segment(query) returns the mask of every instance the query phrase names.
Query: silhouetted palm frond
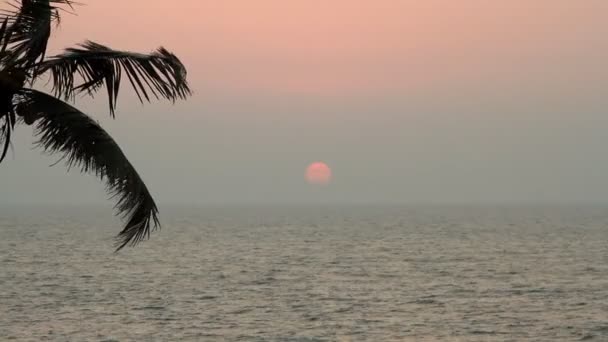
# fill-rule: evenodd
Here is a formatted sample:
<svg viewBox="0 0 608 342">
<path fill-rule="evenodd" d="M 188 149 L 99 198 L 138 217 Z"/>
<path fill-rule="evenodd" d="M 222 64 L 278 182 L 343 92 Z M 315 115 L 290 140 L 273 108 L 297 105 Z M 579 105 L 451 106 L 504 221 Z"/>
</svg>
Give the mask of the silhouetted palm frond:
<svg viewBox="0 0 608 342">
<path fill-rule="evenodd" d="M 24 89 L 18 94 L 20 101 L 16 107 L 17 114 L 30 122 L 35 121 L 35 129 L 38 140 L 37 144 L 49 153 L 60 152 L 68 167 L 77 167 L 83 172 L 92 172 L 106 182 L 108 191 L 113 197 L 118 199 L 115 207 L 127 222 L 125 227 L 118 236 L 118 250 L 129 244 L 134 245 L 143 239 L 149 237 L 150 230 L 160 226 L 157 216 L 158 210 L 147 188 L 134 168 L 111 136 L 89 117 L 70 105 L 45 93 L 29 89 Z"/>
<path fill-rule="evenodd" d="M 39 73 L 50 71 L 52 75 L 53 88 L 57 96 L 70 99 L 78 92 L 86 92 L 91 94 L 105 86 L 108 93 L 110 110 L 113 115 L 122 76 L 126 75 L 140 100 L 150 101 L 150 95 L 159 98 L 165 98 L 173 101 L 186 98 L 191 92 L 186 79 L 186 69 L 176 56 L 162 47 L 150 54 L 144 54 L 114 50 L 102 45 L 89 41 L 76 48 L 67 49 L 63 54 L 51 57 L 39 64 L 36 68 Z M 75 76 L 81 76 L 83 84 L 75 85 Z"/>
<path fill-rule="evenodd" d="M 8 9 L 0 9 L 0 163 L 4 160 L 10 147 L 14 129 L 17 124 L 23 123 L 34 126 L 39 146 L 49 153 L 60 153 L 68 166 L 78 168 L 83 172 L 92 172 L 106 182 L 109 193 L 117 200 L 116 209 L 126 222 L 126 227 L 118 234 L 117 251 L 129 244 L 134 245 L 150 235 L 151 230 L 160 227 L 157 208 L 146 186 L 114 140 L 96 122 L 61 99 L 72 100 L 76 94 L 84 92 L 90 95 L 105 87 L 108 93 L 110 110 L 113 117 L 122 76 L 126 75 L 140 100 L 149 101 L 151 97 L 164 98 L 171 100 L 184 99 L 191 94 L 186 78 L 186 69 L 176 56 L 162 47 L 149 55 L 115 50 L 90 41 L 50 58 L 46 56 L 47 47 L 53 24 L 60 21 L 60 11 L 77 3 L 71 0 L 10 0 Z M 39 78 L 43 73 L 49 73 L 53 90 L 59 98 L 31 89 Z"/>
<path fill-rule="evenodd" d="M 60 19 L 58 8 L 62 5 L 66 5 L 71 6 L 72 1 L 68 0 L 23 0 L 10 3 L 12 9 L 2 11 L 8 20 L 8 30 L 10 37 L 8 41 L 11 45 L 13 59 L 11 63 L 23 67 L 31 65 L 44 58 L 51 33 L 52 22 Z"/>
<path fill-rule="evenodd" d="M 11 143 L 11 138 L 12 132 L 16 123 L 16 118 L 15 114 L 12 110 L 0 116 L 0 163 L 4 160 L 6 156 Z"/>
<path fill-rule="evenodd" d="M 7 50 L 10 39 L 10 34 L 7 29 L 8 27 L 8 18 L 5 18 L 0 26 L 0 65 L 4 64 L 4 61 L 10 57 L 10 53 Z"/>
</svg>

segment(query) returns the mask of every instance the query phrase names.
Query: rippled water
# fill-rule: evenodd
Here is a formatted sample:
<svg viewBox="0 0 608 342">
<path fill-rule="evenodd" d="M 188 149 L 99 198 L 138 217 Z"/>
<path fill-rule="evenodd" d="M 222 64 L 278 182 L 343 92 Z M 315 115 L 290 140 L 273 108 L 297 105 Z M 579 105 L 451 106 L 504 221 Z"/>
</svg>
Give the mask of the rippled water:
<svg viewBox="0 0 608 342">
<path fill-rule="evenodd" d="M 118 228 L 106 209 L 0 209 L 0 340 L 105 341 L 551 341 L 608 341 L 608 208 L 387 208 L 344 207 L 326 208 L 283 208 L 165 209 L 163 230 L 142 246 L 113 254 L 111 238 Z"/>
</svg>

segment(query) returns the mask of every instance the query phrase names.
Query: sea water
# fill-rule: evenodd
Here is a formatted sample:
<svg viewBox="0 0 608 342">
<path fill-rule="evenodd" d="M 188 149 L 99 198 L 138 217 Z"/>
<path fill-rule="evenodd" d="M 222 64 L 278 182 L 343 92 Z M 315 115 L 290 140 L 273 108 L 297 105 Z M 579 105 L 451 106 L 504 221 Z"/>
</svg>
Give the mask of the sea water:
<svg viewBox="0 0 608 342">
<path fill-rule="evenodd" d="M 26 341 L 573 341 L 577 340 L 608 341 L 608 207 L 480 207 L 318 206 L 238 207 L 161 207 L 162 229 L 141 245 L 114 253 L 112 237 L 121 229 L 107 208 L 83 207 L 22 207 L 0 208 L 0 340 Z"/>
</svg>

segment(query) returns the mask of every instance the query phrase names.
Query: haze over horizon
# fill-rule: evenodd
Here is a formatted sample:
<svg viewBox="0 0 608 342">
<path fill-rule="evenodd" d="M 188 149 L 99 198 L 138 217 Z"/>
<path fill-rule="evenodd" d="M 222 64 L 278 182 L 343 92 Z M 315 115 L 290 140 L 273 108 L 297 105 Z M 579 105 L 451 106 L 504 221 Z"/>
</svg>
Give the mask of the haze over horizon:
<svg viewBox="0 0 608 342">
<path fill-rule="evenodd" d="M 88 1 L 75 7 L 76 15 L 65 14 L 51 41 L 51 54 L 88 39 L 119 49 L 148 52 L 162 45 L 178 55 L 187 67 L 194 97 L 172 105 L 157 100 L 142 106 L 130 91 L 119 96 L 116 120 L 110 119 L 104 94 L 93 100 L 83 96 L 77 106 L 100 122 L 119 143 L 160 205 L 174 203 L 494 203 L 511 202 L 608 203 L 608 91 L 608 2 L 601 0 L 578 2 L 555 0 L 492 2 L 478 0 L 376 1 L 239 1 L 184 0 L 177 6 L 170 1 Z M 48 167 L 59 158 L 44 156 L 33 147 L 30 127 L 18 126 L 13 151 L 0 166 L 1 206 L 13 203 L 107 203 L 103 184 L 92 175 L 80 175 L 75 169 L 68 174 L 62 165 Z M 332 167 L 332 182 L 324 187 L 308 185 L 303 177 L 307 165 L 320 160 Z"/>
</svg>

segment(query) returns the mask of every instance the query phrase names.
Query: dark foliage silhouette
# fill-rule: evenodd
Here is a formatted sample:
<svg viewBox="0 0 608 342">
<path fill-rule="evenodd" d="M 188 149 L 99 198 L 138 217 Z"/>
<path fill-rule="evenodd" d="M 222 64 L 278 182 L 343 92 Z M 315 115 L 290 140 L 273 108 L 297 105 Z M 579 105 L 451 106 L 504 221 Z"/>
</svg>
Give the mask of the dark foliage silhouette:
<svg viewBox="0 0 608 342">
<path fill-rule="evenodd" d="M 134 245 L 148 237 L 151 231 L 159 227 L 158 209 L 145 184 L 111 136 L 95 121 L 68 103 L 74 100 L 75 96 L 82 93 L 94 96 L 100 89 L 107 92 L 110 113 L 114 118 L 121 79 L 125 76 L 141 102 L 164 98 L 173 101 L 184 99 L 190 95 L 185 68 L 177 57 L 162 47 L 150 54 L 144 54 L 113 50 L 100 44 L 88 41 L 51 58 L 46 56 L 47 45 L 54 25 L 60 21 L 60 11 L 74 8 L 71 0 L 22 0 L 8 3 L 8 9 L 0 11 L 0 163 L 4 160 L 11 145 L 11 137 L 18 124 L 33 125 L 38 147 L 49 153 L 58 153 L 69 168 L 74 167 L 94 174 L 104 181 L 112 198 L 117 199 L 116 210 L 127 223 L 117 237 L 117 251 L 127 245 Z M 32 88 L 39 79 L 51 81 L 53 96 Z"/>
</svg>

